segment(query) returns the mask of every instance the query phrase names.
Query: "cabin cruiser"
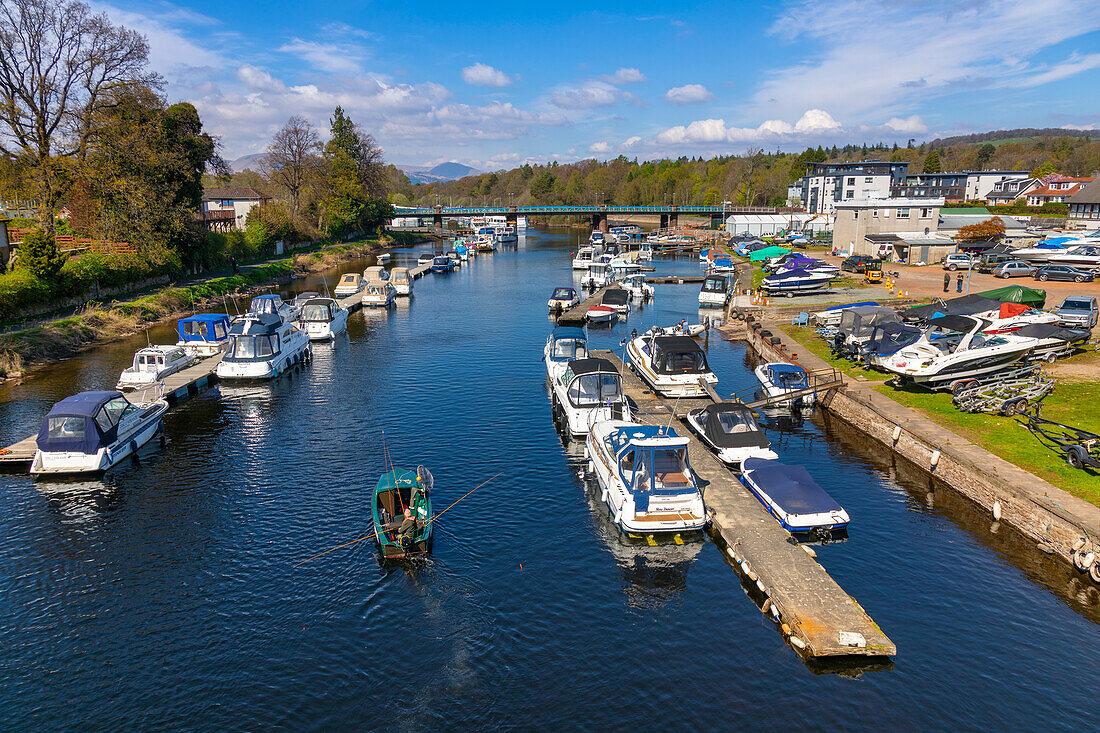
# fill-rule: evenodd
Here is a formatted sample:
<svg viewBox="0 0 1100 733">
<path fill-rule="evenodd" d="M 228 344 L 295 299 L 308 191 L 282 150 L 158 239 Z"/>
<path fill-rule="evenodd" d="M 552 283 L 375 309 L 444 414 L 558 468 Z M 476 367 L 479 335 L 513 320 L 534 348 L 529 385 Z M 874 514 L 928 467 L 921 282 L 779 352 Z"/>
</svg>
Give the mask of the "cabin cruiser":
<svg viewBox="0 0 1100 733">
<path fill-rule="evenodd" d="M 869 339 L 875 327 L 888 322 L 898 322 L 898 317 L 894 309 L 884 306 L 858 306 L 843 310 L 840 323 L 838 329 L 836 346 L 841 347 L 852 352 L 858 351 L 860 345 Z"/>
<path fill-rule="evenodd" d="M 502 244 L 509 243 L 514 243 L 518 241 L 518 238 L 514 226 L 506 224 L 506 225 L 496 228 L 495 235 L 495 241 Z"/>
<path fill-rule="evenodd" d="M 454 261 L 449 256 L 441 255 L 433 258 L 431 266 L 431 271 L 435 273 L 448 272 L 452 272 L 455 268 Z"/>
<path fill-rule="evenodd" d="M 319 293 L 315 291 L 306 291 L 297 294 L 291 302 L 290 306 L 293 312 L 300 314 L 301 308 L 310 300 L 320 297 Z"/>
<path fill-rule="evenodd" d="M 883 361 L 882 368 L 899 376 L 902 382 L 911 381 L 934 388 L 950 385 L 980 375 L 1000 370 L 1019 361 L 1038 343 L 1036 339 L 1007 334 L 989 335 L 981 333 L 990 321 L 972 316 L 948 315 L 929 320 L 929 326 L 920 339 Z"/>
<path fill-rule="evenodd" d="M 620 286 L 629 293 L 631 299 L 644 301 L 653 298 L 655 291 L 654 286 L 646 282 L 645 275 L 640 273 L 635 273 L 627 276 L 621 281 Z"/>
<path fill-rule="evenodd" d="M 919 327 L 897 322 L 885 322 L 873 328 L 869 337 L 859 347 L 859 358 L 868 365 L 881 367 L 884 359 L 894 354 L 901 349 L 914 343 L 919 339 L 923 332 Z"/>
<path fill-rule="evenodd" d="M 389 273 L 384 267 L 376 265 L 365 268 L 363 275 L 364 282 L 368 285 L 373 282 L 377 282 L 388 281 L 389 277 Z"/>
<path fill-rule="evenodd" d="M 643 425 L 622 420 L 608 420 L 593 424 L 586 442 L 589 469 L 594 473 L 601 490 L 601 499 L 610 509 L 613 521 L 625 532 L 646 534 L 689 532 L 704 529 L 706 522 L 704 504 L 687 456 L 688 439 L 677 435 L 674 430 L 660 426 Z"/>
<path fill-rule="evenodd" d="M 614 272 L 625 273 L 638 270 L 642 267 L 637 263 L 624 254 L 619 254 L 613 256 L 608 265 Z"/>
<path fill-rule="evenodd" d="M 567 310 L 577 305 L 581 302 L 580 296 L 574 288 L 568 287 L 556 287 L 548 301 L 548 308 L 552 311 L 562 311 Z"/>
<path fill-rule="evenodd" d="M 588 354 L 587 345 L 587 335 L 583 328 L 563 326 L 555 327 L 547 340 L 544 350 L 543 360 L 545 361 L 548 378 L 553 382 L 564 373 L 570 361 L 587 358 Z"/>
<path fill-rule="evenodd" d="M 1100 245 L 1082 245 L 1051 256 L 1047 262 L 1051 264 L 1066 265 L 1085 270 L 1094 270 L 1100 267 Z"/>
<path fill-rule="evenodd" d="M 450 251 L 445 253 L 446 256 L 450 258 L 452 262 L 455 269 L 459 269 L 462 265 L 462 260 L 456 251 Z"/>
<path fill-rule="evenodd" d="M 275 315 L 285 321 L 292 322 L 298 318 L 296 309 L 282 300 L 280 296 L 273 294 L 264 294 L 252 299 L 246 317 L 254 317 L 262 315 Z"/>
<path fill-rule="evenodd" d="M 392 269 L 390 280 L 398 296 L 411 296 L 413 288 L 413 280 L 407 268 L 400 267 Z"/>
<path fill-rule="evenodd" d="M 813 292 L 827 288 L 835 277 L 835 273 L 801 269 L 796 269 L 771 275 L 763 277 L 762 288 L 768 293 L 780 293 L 790 297 L 795 293 Z"/>
<path fill-rule="evenodd" d="M 587 270 L 595 256 L 595 249 L 590 246 L 584 246 L 579 248 L 572 261 L 572 269 L 577 270 Z"/>
<path fill-rule="evenodd" d="M 618 309 L 613 306 L 600 303 L 592 306 L 586 311 L 585 317 L 590 323 L 599 324 L 609 324 L 618 319 L 619 313 Z"/>
<path fill-rule="evenodd" d="M 1091 331 L 1087 329 L 1078 329 L 1065 327 L 1051 323 L 1037 323 L 1023 326 L 1014 332 L 1016 336 L 1036 339 L 1037 343 L 1027 355 L 1027 359 L 1031 361 L 1042 360 L 1052 363 L 1060 356 L 1072 353 L 1076 348 L 1081 347 L 1091 338 Z"/>
<path fill-rule="evenodd" d="M 340 306 L 339 302 L 331 298 L 315 298 L 306 302 L 302 307 L 298 324 L 300 329 L 304 331 L 310 340 L 325 340 L 333 338 L 346 330 L 348 315 L 348 310 Z"/>
<path fill-rule="evenodd" d="M 730 279 L 727 275 L 712 274 L 705 276 L 698 298 L 699 306 L 705 306 L 724 307 L 729 301 L 731 297 L 731 286 Z"/>
<path fill-rule="evenodd" d="M 341 298 L 351 296 L 361 292 L 365 284 L 358 273 L 349 273 L 343 275 L 333 292 L 335 296 Z"/>
<path fill-rule="evenodd" d="M 603 232 L 599 230 L 593 230 L 590 234 L 589 244 L 595 247 L 602 247 L 610 243 L 609 237 Z"/>
<path fill-rule="evenodd" d="M 491 234 L 489 235 L 483 235 L 474 240 L 473 243 L 478 252 L 491 252 L 495 251 L 495 244 Z"/>
<path fill-rule="evenodd" d="M 754 373 L 761 384 L 764 396 L 770 398 L 780 397 L 793 393 L 800 393 L 810 387 L 808 374 L 803 368 L 794 364 L 783 362 L 767 362 L 755 368 Z M 815 401 L 815 393 L 799 395 L 789 399 L 773 402 L 774 406 L 788 406 L 792 408 L 811 407 Z"/>
<path fill-rule="evenodd" d="M 221 353 L 225 348 L 228 342 L 228 334 L 230 327 L 230 320 L 228 316 L 221 314 L 197 314 L 179 320 L 177 324 L 179 339 L 176 345 L 187 348 L 201 358 L 215 355 Z"/>
<path fill-rule="evenodd" d="M 581 280 L 582 287 L 587 287 L 591 289 L 597 289 L 609 285 L 612 281 L 611 273 L 606 263 L 594 260 Z"/>
<path fill-rule="evenodd" d="M 631 411 L 622 387 L 622 378 L 611 361 L 600 358 L 586 358 L 569 361 L 565 372 L 552 385 L 555 407 L 563 415 L 563 425 L 572 436 L 588 434 L 591 425 L 606 420 L 631 420 Z"/>
<path fill-rule="evenodd" d="M 722 402 L 689 411 L 686 417 L 688 424 L 723 462 L 735 468 L 740 467 L 745 459 L 752 458 L 772 460 L 779 456 L 770 448 L 770 442 L 756 420 L 752 409 L 740 402 Z"/>
<path fill-rule="evenodd" d="M 151 386 L 164 378 L 189 366 L 196 361 L 196 356 L 184 348 L 177 346 L 160 346 L 152 345 L 139 349 L 135 354 L 132 365 L 123 371 L 116 385 L 116 389 L 126 391 Z"/>
<path fill-rule="evenodd" d="M 277 377 L 293 366 L 309 359 L 312 354 L 310 341 L 307 335 L 293 324 L 270 314 L 265 314 L 258 316 L 248 316 L 234 323 L 230 333 L 230 343 L 221 362 L 217 365 L 216 372 L 219 379 L 265 379 Z"/>
<path fill-rule="evenodd" d="M 741 481 L 785 530 L 792 534 L 811 533 L 820 536 L 833 534 L 846 529 L 850 521 L 849 515 L 812 477 L 804 467 L 783 464 L 775 460 L 750 458 L 742 463 Z"/>
<path fill-rule="evenodd" d="M 162 430 L 162 417 L 169 407 L 164 399 L 140 404 L 131 403 L 118 391 L 89 391 L 68 397 L 55 404 L 43 419 L 36 440 L 37 447 L 30 470 L 32 476 L 93 474 L 105 471 L 134 453 Z"/>
<path fill-rule="evenodd" d="M 654 255 L 652 245 L 649 243 L 642 243 L 639 248 L 637 254 L 637 260 L 641 262 L 647 262 L 652 261 Z"/>
<path fill-rule="evenodd" d="M 601 297 L 600 305 L 614 308 L 619 316 L 626 316 L 629 314 L 630 302 L 630 293 L 621 287 L 610 287 L 604 291 Z"/>
<path fill-rule="evenodd" d="M 700 381 L 713 385 L 719 381 L 709 369 L 705 353 L 699 345 L 688 336 L 657 336 L 643 335 L 628 342 L 627 350 L 632 366 L 642 379 L 660 395 L 678 397 L 705 397 L 708 393 Z"/>
<path fill-rule="evenodd" d="M 428 265 L 432 265 L 435 256 L 432 252 L 427 252 L 420 255 L 417 260 L 417 265 L 419 266 Z"/>
<path fill-rule="evenodd" d="M 397 292 L 394 286 L 388 281 L 371 281 L 367 286 L 363 294 L 361 301 L 363 306 L 387 308 L 395 304 Z"/>
</svg>

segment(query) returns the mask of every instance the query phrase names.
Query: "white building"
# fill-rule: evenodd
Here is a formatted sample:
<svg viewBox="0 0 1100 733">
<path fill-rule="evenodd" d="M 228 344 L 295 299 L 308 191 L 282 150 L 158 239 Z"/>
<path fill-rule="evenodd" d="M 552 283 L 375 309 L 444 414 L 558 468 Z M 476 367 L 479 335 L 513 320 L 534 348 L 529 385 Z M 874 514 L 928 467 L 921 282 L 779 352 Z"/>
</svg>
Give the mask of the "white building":
<svg viewBox="0 0 1100 733">
<path fill-rule="evenodd" d="M 728 214 L 725 224 L 726 231 L 735 236 L 746 234 L 754 236 L 774 236 L 781 230 L 787 233 L 796 232 L 802 232 L 806 227 L 807 222 L 815 218 L 813 214 L 801 213 L 794 213 L 780 214 Z"/>
<path fill-rule="evenodd" d="M 214 231 L 244 230 L 247 216 L 252 209 L 267 201 L 271 198 L 251 188 L 242 187 L 204 189 L 202 200 L 202 215 L 205 226 Z"/>
<path fill-rule="evenodd" d="M 1017 179 L 1022 180 L 1030 177 L 1030 173 L 1026 171 L 967 171 L 966 178 L 965 201 L 987 200 L 989 196 L 996 188 L 996 183 Z"/>
<path fill-rule="evenodd" d="M 944 198 L 908 198 L 868 199 L 864 198 L 836 203 L 836 215 L 833 238 L 834 246 L 851 254 L 865 254 L 882 257 L 892 246 L 897 237 L 885 237 L 880 235 L 902 235 L 912 238 L 927 238 L 937 233 L 940 216 L 940 210 L 944 203 Z M 953 242 L 947 240 L 939 246 L 953 246 Z M 931 240 L 923 246 L 932 246 Z"/>
<path fill-rule="evenodd" d="M 909 162 L 862 161 L 847 163 L 810 163 L 802 180 L 802 198 L 807 212 L 832 214 L 838 202 L 862 199 L 889 197 L 891 186 L 900 185 L 905 179 Z"/>
</svg>

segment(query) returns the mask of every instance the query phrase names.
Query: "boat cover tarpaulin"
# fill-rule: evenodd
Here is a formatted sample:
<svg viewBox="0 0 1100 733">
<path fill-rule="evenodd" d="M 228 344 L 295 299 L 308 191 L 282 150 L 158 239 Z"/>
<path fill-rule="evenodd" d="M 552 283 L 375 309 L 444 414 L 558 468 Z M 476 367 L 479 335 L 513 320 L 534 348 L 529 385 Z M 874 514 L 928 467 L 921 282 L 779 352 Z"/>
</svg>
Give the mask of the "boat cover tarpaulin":
<svg viewBox="0 0 1100 733">
<path fill-rule="evenodd" d="M 859 336 L 868 334 L 876 325 L 897 320 L 897 315 L 894 309 L 884 306 L 859 306 L 844 310 L 842 314 L 839 329 L 842 333 Z"/>
<path fill-rule="evenodd" d="M 1041 308 L 1045 305 L 1046 294 L 1045 290 L 1030 288 L 1018 285 L 1012 285 L 977 293 L 976 296 L 992 299 L 1002 302 L 1008 302 L 1019 303 L 1036 308 Z"/>
<path fill-rule="evenodd" d="M 957 315 L 946 315 L 934 318 L 929 321 L 929 326 L 941 329 L 967 333 L 981 320 L 979 319 Z"/>
<path fill-rule="evenodd" d="M 904 311 L 902 315 L 907 320 L 928 320 L 939 315 L 969 315 L 998 309 L 1003 301 L 997 300 L 979 295 L 969 295 L 941 302 L 937 302 L 927 305 L 910 308 Z"/>
<path fill-rule="evenodd" d="M 803 466 L 783 464 L 777 461 L 750 457 L 743 462 L 742 470 L 753 484 L 766 494 L 769 499 L 789 515 L 801 515 L 844 511 L 842 507 L 818 484 Z"/>
<path fill-rule="evenodd" d="M 214 326 L 218 323 L 222 323 L 226 333 L 230 327 L 230 321 L 227 315 L 221 314 L 197 314 L 179 320 L 177 324 L 178 334 L 181 340 L 186 342 L 201 341 L 214 338 Z M 200 328 L 187 329 L 187 324 L 200 324 Z"/>
<path fill-rule="evenodd" d="M 774 246 L 770 246 L 753 252 L 750 256 L 750 260 L 754 262 L 762 261 L 769 258 L 782 256 L 791 252 L 790 249 Z"/>
<path fill-rule="evenodd" d="M 1029 306 L 1018 303 L 1002 303 L 999 309 L 998 318 L 1003 319 L 1012 318 L 1018 316 L 1032 309 Z"/>
<path fill-rule="evenodd" d="M 907 325 L 897 322 L 887 322 L 874 328 L 865 348 L 871 355 L 882 356 L 892 355 L 903 348 L 916 342 L 923 333 L 921 329 L 915 326 Z"/>
<path fill-rule="evenodd" d="M 742 404 L 730 403 L 715 403 L 700 409 L 703 414 L 703 423 L 707 439 L 713 444 L 721 448 L 740 447 L 755 447 L 768 448 L 771 444 L 757 424 L 752 409 Z"/>
<path fill-rule="evenodd" d="M 36 440 L 37 447 L 42 451 L 65 452 L 79 452 L 87 454 L 94 454 L 102 447 L 109 445 L 114 441 L 117 427 L 113 426 L 107 431 L 101 431 L 94 418 L 103 405 L 115 399 L 123 398 L 122 393 L 117 391 L 89 391 L 68 397 L 55 404 L 43 419 Z M 50 437 L 50 428 L 51 418 L 55 421 L 57 429 L 54 436 Z M 65 420 L 63 424 L 57 424 L 58 419 Z"/>
<path fill-rule="evenodd" d="M 613 363 L 606 359 L 593 357 L 592 358 L 576 359 L 569 362 L 568 368 L 575 375 L 594 373 L 604 373 L 619 374 Z"/>
<path fill-rule="evenodd" d="M 627 305 L 629 302 L 629 295 L 626 290 L 618 288 L 613 288 L 605 291 L 600 302 L 604 305 L 619 306 Z"/>
<path fill-rule="evenodd" d="M 827 274 L 803 269 L 794 269 L 781 272 L 765 277 L 763 281 L 770 282 L 782 282 L 790 280 L 807 280 L 820 281 L 824 279 Z"/>
<path fill-rule="evenodd" d="M 1014 331 L 1014 335 L 1039 339 L 1057 339 L 1070 343 L 1074 343 L 1088 340 L 1092 334 L 1089 330 L 1067 328 L 1050 323 L 1039 323 L 1026 325 Z"/>
</svg>

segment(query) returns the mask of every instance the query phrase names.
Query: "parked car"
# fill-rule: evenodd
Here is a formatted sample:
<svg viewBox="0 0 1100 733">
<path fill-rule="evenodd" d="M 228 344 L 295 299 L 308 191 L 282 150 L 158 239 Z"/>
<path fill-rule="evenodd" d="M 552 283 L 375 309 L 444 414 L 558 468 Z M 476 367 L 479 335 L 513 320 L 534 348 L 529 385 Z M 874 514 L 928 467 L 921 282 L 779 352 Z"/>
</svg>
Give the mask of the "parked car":
<svg viewBox="0 0 1100 733">
<path fill-rule="evenodd" d="M 1056 312 L 1059 319 L 1059 325 L 1092 329 L 1096 326 L 1100 317 L 1100 308 L 1095 297 L 1071 296 L 1066 298 Z"/>
<path fill-rule="evenodd" d="M 1033 276 L 1036 280 L 1043 281 L 1053 280 L 1060 281 L 1071 281 L 1079 283 L 1086 282 L 1092 282 L 1094 279 L 1094 273 L 1082 270 L 1066 265 L 1046 265 L 1036 270 Z"/>
<path fill-rule="evenodd" d="M 1002 253 L 988 254 L 982 256 L 975 266 L 975 269 L 979 272 L 990 273 L 995 271 L 1003 264 L 1013 261 L 1015 259 L 1010 255 Z"/>
<path fill-rule="evenodd" d="M 993 275 L 1000 278 L 1006 278 L 1022 276 L 1033 276 L 1037 269 L 1029 263 L 1019 260 L 1012 260 L 1002 263 L 991 271 Z"/>
<path fill-rule="evenodd" d="M 850 256 L 843 261 L 841 265 L 841 270 L 858 273 L 862 273 L 866 270 L 866 265 L 874 259 L 870 255 L 860 254 Z"/>
<path fill-rule="evenodd" d="M 943 269 L 954 271 L 960 269 L 970 269 L 974 262 L 974 257 L 967 253 L 953 253 L 945 256 L 942 262 Z"/>
</svg>

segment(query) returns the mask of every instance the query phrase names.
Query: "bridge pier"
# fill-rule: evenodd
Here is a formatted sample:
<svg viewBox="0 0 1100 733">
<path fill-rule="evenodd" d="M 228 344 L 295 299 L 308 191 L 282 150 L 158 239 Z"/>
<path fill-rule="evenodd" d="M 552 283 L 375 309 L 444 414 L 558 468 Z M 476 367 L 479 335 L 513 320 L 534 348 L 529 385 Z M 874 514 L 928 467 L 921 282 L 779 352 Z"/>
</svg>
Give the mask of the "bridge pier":
<svg viewBox="0 0 1100 733">
<path fill-rule="evenodd" d="M 667 229 L 669 226 L 669 214 L 660 214 L 660 229 Z"/>
<path fill-rule="evenodd" d="M 668 228 L 678 228 L 678 213 L 675 212 L 668 215 Z"/>
<path fill-rule="evenodd" d="M 436 214 L 433 218 L 433 225 L 435 229 L 438 234 L 442 234 L 443 230 L 443 218 L 441 214 Z"/>
<path fill-rule="evenodd" d="M 591 217 L 591 225 L 593 230 L 598 230 L 605 233 L 608 233 L 608 219 L 606 214 L 593 214 Z"/>
<path fill-rule="evenodd" d="M 724 228 L 725 222 L 722 214 L 711 215 L 711 229 L 716 230 L 720 230 Z"/>
</svg>

